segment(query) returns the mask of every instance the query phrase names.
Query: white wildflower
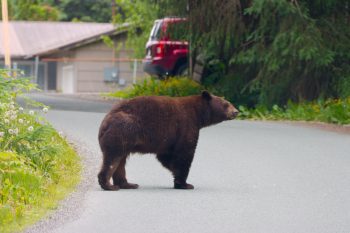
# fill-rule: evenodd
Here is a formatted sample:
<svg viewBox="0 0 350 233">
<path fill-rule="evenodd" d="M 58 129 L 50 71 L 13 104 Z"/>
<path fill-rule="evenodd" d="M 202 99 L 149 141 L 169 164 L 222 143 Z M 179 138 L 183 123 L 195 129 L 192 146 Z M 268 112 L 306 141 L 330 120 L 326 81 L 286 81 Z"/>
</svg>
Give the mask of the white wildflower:
<svg viewBox="0 0 350 233">
<path fill-rule="evenodd" d="M 11 111 L 11 115 L 17 115 L 18 112 L 15 110 L 11 110 L 10 113 Z"/>
<path fill-rule="evenodd" d="M 23 124 L 24 120 L 23 122 L 23 119 L 19 119 L 18 122 L 21 124 Z"/>
<path fill-rule="evenodd" d="M 13 114 L 15 115 L 12 115 L 11 114 L 10 119 L 13 120 L 17 118 L 17 115 Z"/>
<path fill-rule="evenodd" d="M 34 115 L 34 111 L 32 110 L 30 110 L 29 113 L 30 115 Z"/>
<path fill-rule="evenodd" d="M 24 110 L 23 107 L 19 107 L 19 111 L 23 111 Z"/>
<path fill-rule="evenodd" d="M 18 135 L 19 131 L 19 129 L 17 128 L 13 130 L 14 132 L 14 134 Z"/>
<path fill-rule="evenodd" d="M 10 121 L 8 119 L 4 119 L 4 122 L 7 124 L 9 124 Z"/>
<path fill-rule="evenodd" d="M 29 126 L 28 129 L 28 131 L 33 131 L 34 130 L 33 126 Z"/>
<path fill-rule="evenodd" d="M 12 129 L 10 129 L 8 130 L 9 134 L 14 134 L 14 130 Z"/>
<path fill-rule="evenodd" d="M 65 136 L 64 135 L 62 131 L 59 131 L 59 136 L 61 137 Z"/>
<path fill-rule="evenodd" d="M 5 133 L 4 132 L 0 132 L 0 137 L 3 137 Z"/>
<path fill-rule="evenodd" d="M 43 110 L 44 113 L 47 113 L 48 112 L 48 108 L 46 107 L 44 107 Z"/>
</svg>

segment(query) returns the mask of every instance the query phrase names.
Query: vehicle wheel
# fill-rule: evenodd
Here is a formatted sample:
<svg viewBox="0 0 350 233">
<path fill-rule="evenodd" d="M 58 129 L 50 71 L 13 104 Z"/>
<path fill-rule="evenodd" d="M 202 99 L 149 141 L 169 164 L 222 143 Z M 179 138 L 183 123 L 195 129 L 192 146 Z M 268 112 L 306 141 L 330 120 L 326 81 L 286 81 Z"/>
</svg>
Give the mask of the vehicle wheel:
<svg viewBox="0 0 350 233">
<path fill-rule="evenodd" d="M 179 76 L 188 76 L 189 74 L 188 65 L 186 64 L 184 64 L 180 66 L 177 70 L 176 75 Z"/>
</svg>

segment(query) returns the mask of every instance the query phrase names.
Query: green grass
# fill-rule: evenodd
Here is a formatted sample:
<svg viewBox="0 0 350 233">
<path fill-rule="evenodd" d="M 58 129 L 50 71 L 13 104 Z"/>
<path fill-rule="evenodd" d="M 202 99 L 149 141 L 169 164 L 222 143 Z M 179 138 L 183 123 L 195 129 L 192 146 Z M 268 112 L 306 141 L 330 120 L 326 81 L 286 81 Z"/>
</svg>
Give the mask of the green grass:
<svg viewBox="0 0 350 233">
<path fill-rule="evenodd" d="M 330 123 L 335 124 L 342 125 L 346 125 L 350 124 L 350 97 L 346 99 L 329 99 L 325 101 L 320 100 L 313 102 L 295 103 L 289 102 L 286 106 L 282 107 L 275 105 L 270 109 L 263 106 L 259 106 L 253 109 L 249 109 L 243 106 L 239 106 L 240 113 L 239 118 L 242 119 L 265 120 L 280 120 L 303 121 L 309 121 Z"/>
<path fill-rule="evenodd" d="M 27 79 L 9 77 L 8 73 L 0 70 L 0 188 L 0 232 L 16 232 L 21 230 L 43 217 L 47 212 L 56 208 L 59 201 L 72 191 L 80 179 L 80 175 L 81 167 L 79 159 L 76 153 L 63 137 L 39 114 L 33 110 L 20 108 L 16 102 L 16 97 L 21 94 L 21 91 L 33 88 Z M 48 112 L 47 108 L 37 103 L 36 106 L 42 106 L 42 112 Z"/>
<path fill-rule="evenodd" d="M 58 205 L 58 201 L 63 199 L 66 195 L 70 193 L 78 183 L 80 179 L 80 172 L 81 168 L 79 164 L 79 160 L 74 150 L 68 145 L 63 145 L 64 156 L 54 161 L 56 163 L 52 168 L 53 172 L 51 176 L 48 175 L 44 176 L 42 171 L 34 168 L 30 165 L 31 161 L 13 152 L 0 152 L 0 171 L 1 191 L 0 195 L 1 199 L 0 204 L 0 232 L 17 232 L 34 223 L 44 216 L 50 211 L 55 209 Z"/>
</svg>

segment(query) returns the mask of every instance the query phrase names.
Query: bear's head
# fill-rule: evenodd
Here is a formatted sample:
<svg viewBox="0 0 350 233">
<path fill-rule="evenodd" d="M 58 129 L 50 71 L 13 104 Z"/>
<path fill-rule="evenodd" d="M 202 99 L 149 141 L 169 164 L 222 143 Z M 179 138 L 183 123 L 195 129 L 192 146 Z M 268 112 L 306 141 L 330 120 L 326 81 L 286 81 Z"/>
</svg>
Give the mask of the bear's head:
<svg viewBox="0 0 350 233">
<path fill-rule="evenodd" d="M 202 91 L 201 97 L 208 103 L 209 109 L 208 114 L 209 112 L 209 124 L 215 124 L 223 121 L 235 119 L 239 113 L 239 111 L 229 102 L 223 98 L 211 94 L 207 91 Z"/>
</svg>

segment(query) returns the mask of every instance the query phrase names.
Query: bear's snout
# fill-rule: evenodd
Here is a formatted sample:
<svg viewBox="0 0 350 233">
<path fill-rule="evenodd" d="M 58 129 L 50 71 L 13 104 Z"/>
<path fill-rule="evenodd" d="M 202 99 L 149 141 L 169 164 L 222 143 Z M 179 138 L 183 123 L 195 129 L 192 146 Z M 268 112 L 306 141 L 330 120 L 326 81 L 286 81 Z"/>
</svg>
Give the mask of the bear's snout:
<svg viewBox="0 0 350 233">
<path fill-rule="evenodd" d="M 239 112 L 235 107 L 231 105 L 229 108 L 228 114 L 228 118 L 230 119 L 234 119 L 238 116 Z"/>
</svg>

